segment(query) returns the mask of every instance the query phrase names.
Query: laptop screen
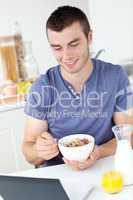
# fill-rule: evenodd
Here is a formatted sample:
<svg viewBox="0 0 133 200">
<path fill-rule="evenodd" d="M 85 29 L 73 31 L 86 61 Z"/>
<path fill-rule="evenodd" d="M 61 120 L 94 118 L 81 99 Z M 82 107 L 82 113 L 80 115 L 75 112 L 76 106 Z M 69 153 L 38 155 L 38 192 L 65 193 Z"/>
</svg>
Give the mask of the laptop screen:
<svg viewBox="0 0 133 200">
<path fill-rule="evenodd" d="M 61 183 L 58 179 L 36 178 L 22 177 L 8 176 L 0 176 L 0 200 L 69 200 L 69 199 Z"/>
</svg>

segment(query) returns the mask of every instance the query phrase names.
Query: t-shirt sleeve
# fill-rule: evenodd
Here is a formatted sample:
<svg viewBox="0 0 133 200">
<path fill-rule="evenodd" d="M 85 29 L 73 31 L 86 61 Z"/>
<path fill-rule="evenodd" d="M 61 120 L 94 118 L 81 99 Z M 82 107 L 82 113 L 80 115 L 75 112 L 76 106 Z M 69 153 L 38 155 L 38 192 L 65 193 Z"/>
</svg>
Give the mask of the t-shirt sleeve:
<svg viewBox="0 0 133 200">
<path fill-rule="evenodd" d="M 31 87 L 29 92 L 27 96 L 27 99 L 24 111 L 25 111 L 26 114 L 34 118 L 41 120 L 47 120 L 47 115 L 49 104 L 49 93 L 47 87 L 48 89 L 48 87 L 42 84 L 40 80 L 37 80 Z"/>
<path fill-rule="evenodd" d="M 128 77 L 126 72 L 125 71 L 121 66 L 119 69 L 118 78 L 118 82 L 117 91 L 115 96 L 116 104 L 115 108 L 115 112 L 121 112 L 129 109 L 133 107 L 133 92 L 129 83 Z"/>
</svg>

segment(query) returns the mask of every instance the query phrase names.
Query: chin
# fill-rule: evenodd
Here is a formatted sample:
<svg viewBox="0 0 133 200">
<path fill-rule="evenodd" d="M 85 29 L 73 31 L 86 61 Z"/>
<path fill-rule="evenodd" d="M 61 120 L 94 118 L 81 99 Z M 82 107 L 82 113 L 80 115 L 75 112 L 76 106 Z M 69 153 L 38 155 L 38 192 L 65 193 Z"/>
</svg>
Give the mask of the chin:
<svg viewBox="0 0 133 200">
<path fill-rule="evenodd" d="M 65 67 L 64 68 L 65 70 L 70 73 L 76 73 L 80 71 L 82 67 L 77 66 L 79 67 L 75 66 L 71 67 L 73 68 Z"/>
<path fill-rule="evenodd" d="M 72 74 L 74 74 L 75 72 L 75 74 L 80 72 L 80 69 L 72 69 L 74 70 L 70 70 L 68 71 L 67 69 L 68 72 Z"/>
</svg>

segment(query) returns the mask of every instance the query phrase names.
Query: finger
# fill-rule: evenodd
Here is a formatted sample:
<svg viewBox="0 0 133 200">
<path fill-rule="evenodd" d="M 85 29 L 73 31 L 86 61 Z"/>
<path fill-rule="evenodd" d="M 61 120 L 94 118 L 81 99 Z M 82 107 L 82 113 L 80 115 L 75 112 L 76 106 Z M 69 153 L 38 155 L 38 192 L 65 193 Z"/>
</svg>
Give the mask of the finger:
<svg viewBox="0 0 133 200">
<path fill-rule="evenodd" d="M 38 145 L 37 143 L 36 148 L 38 151 L 48 151 L 56 149 L 58 150 L 58 148 L 57 144 L 49 144 L 45 145 L 47 144 L 43 145 Z"/>
<path fill-rule="evenodd" d="M 52 150 L 48 151 L 50 150 L 47 151 L 38 151 L 38 154 L 44 156 L 45 157 L 52 154 L 58 153 L 60 152 L 56 149 Z"/>
<path fill-rule="evenodd" d="M 79 162 L 78 165 L 78 166 L 82 171 L 82 169 L 86 169 L 90 167 L 94 164 L 96 160 L 92 158 L 93 159 L 89 158 L 87 160 L 83 162 Z"/>
<path fill-rule="evenodd" d="M 80 170 L 84 170 L 87 169 L 93 165 L 95 163 L 91 161 L 88 162 L 83 163 L 79 163 L 78 165 L 78 167 Z"/>
<path fill-rule="evenodd" d="M 72 166 L 76 165 L 75 166 L 77 165 L 77 161 L 75 161 L 69 160 L 63 157 L 63 159 L 65 163 L 70 165 Z"/>
<path fill-rule="evenodd" d="M 79 170 L 76 166 L 70 165 L 72 164 L 68 161 L 70 160 L 67 160 L 67 159 L 63 157 L 64 158 L 62 158 L 65 164 L 69 166 L 74 170 Z"/>
<path fill-rule="evenodd" d="M 81 163 L 77 161 L 69 161 L 69 165 L 74 169 L 79 170 L 84 169 L 85 165 L 86 164 L 82 164 L 81 166 Z"/>
<path fill-rule="evenodd" d="M 63 156 L 62 161 L 63 159 L 64 163 L 68 164 L 70 162 L 65 158 Z"/>
<path fill-rule="evenodd" d="M 65 164 L 69 165 L 72 169 L 77 170 L 79 170 L 78 166 L 76 165 L 76 161 L 71 161 L 63 157 L 64 158 L 62 158 Z"/>
<path fill-rule="evenodd" d="M 39 145 L 43 145 L 41 146 L 45 145 L 56 144 L 57 146 L 57 142 L 56 141 L 52 139 L 53 140 L 49 139 L 45 139 L 41 137 L 38 137 L 36 143 Z"/>
<path fill-rule="evenodd" d="M 59 153 L 59 151 L 55 151 L 51 152 L 47 151 L 47 152 L 40 151 L 39 153 L 38 151 L 38 157 L 42 158 L 46 160 L 50 160 L 52 158 L 56 157 Z"/>
<path fill-rule="evenodd" d="M 51 154 L 47 155 L 46 160 L 49 160 L 57 156 L 58 156 L 59 152 L 58 152 Z"/>
<path fill-rule="evenodd" d="M 50 140 L 55 141 L 55 139 L 51 134 L 47 132 L 43 132 L 41 135 L 41 137 L 47 140 Z"/>
<path fill-rule="evenodd" d="M 82 170 L 86 169 L 90 167 L 94 164 L 94 160 L 89 159 L 83 162 L 76 161 L 70 160 L 68 160 L 64 158 L 64 162 L 68 165 L 72 167 L 71 168 L 78 170 Z"/>
<path fill-rule="evenodd" d="M 43 139 L 39 136 L 36 141 L 36 144 L 39 146 L 44 146 L 45 142 L 44 139 Z"/>
<path fill-rule="evenodd" d="M 49 145 L 53 144 L 58 145 L 56 140 L 44 140 L 45 145 Z"/>
</svg>

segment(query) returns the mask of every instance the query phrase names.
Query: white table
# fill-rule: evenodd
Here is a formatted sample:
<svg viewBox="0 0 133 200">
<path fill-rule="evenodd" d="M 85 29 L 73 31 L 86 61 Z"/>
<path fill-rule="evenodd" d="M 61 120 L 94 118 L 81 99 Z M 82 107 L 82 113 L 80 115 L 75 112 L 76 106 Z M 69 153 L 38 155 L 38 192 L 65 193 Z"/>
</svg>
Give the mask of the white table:
<svg viewBox="0 0 133 200">
<path fill-rule="evenodd" d="M 107 171 L 112 170 L 114 166 L 114 158 L 112 155 L 111 157 L 105 158 L 98 161 L 97 162 L 94 166 L 84 171 L 75 171 L 73 170 L 69 167 L 63 164 L 64 165 L 60 165 L 54 166 L 41 168 L 24 171 L 12 173 L 11 175 L 20 176 L 46 178 L 56 178 L 60 179 L 60 180 L 70 199 L 71 200 L 82 200 L 86 193 L 88 189 L 92 184 L 94 187 L 94 189 L 90 195 L 88 199 L 89 200 L 131 200 L 133 195 L 133 184 L 132 186 L 124 187 L 123 191 L 117 194 L 107 194 L 102 190 L 101 185 L 101 178 L 103 174 Z"/>
</svg>

